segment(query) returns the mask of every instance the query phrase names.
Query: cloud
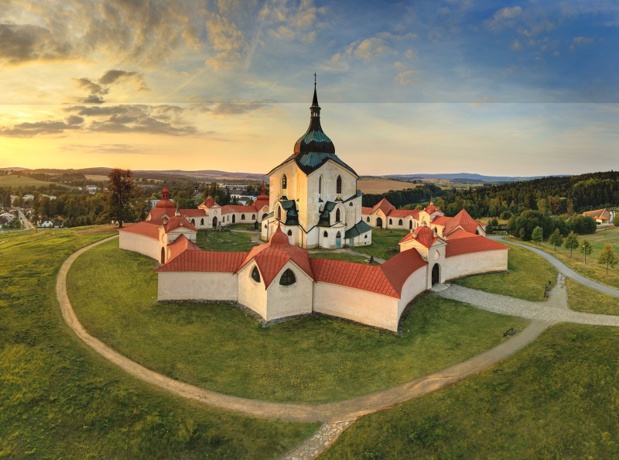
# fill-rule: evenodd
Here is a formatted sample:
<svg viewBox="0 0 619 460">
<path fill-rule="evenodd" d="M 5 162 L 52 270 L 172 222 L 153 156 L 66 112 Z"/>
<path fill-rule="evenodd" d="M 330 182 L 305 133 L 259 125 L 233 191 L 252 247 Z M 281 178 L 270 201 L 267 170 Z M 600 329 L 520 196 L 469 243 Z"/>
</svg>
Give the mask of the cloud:
<svg viewBox="0 0 619 460">
<path fill-rule="evenodd" d="M 364 61 L 369 61 L 378 57 L 391 50 L 382 39 L 373 37 L 365 39 L 358 43 L 351 44 L 347 50 L 348 53 Z"/>
<path fill-rule="evenodd" d="M 62 41 L 61 38 L 54 35 L 47 29 L 35 25 L 2 23 L 0 27 L 0 64 L 11 65 L 16 65 L 25 63 L 31 61 L 48 61 L 68 59 L 73 56 L 74 50 L 70 44 Z"/>
<path fill-rule="evenodd" d="M 65 151 L 76 151 L 89 153 L 102 154 L 148 154 L 152 152 L 152 147 L 137 146 L 133 144 L 99 144 L 94 146 L 82 144 L 68 144 L 60 147 L 60 150 Z"/>
<path fill-rule="evenodd" d="M 578 36 L 573 39 L 573 43 L 576 44 L 590 44 L 594 42 L 595 41 L 591 38 L 584 37 L 582 36 Z"/>
<path fill-rule="evenodd" d="M 86 98 L 80 98 L 79 102 L 87 104 L 101 104 L 107 101 L 100 95 L 106 95 L 110 92 L 111 86 L 122 83 L 126 81 L 133 82 L 137 91 L 148 91 L 149 89 L 141 73 L 114 69 L 108 71 L 96 81 L 85 77 L 72 79 L 76 82 L 78 87 L 85 89 L 91 93 Z"/>
<path fill-rule="evenodd" d="M 416 76 L 421 72 L 414 70 L 408 70 L 400 72 L 396 75 L 395 79 L 397 83 L 403 86 L 409 85 L 414 82 L 420 79 Z"/>
<path fill-rule="evenodd" d="M 207 59 L 207 63 L 216 69 L 229 68 L 239 65 L 247 50 L 247 44 L 241 30 L 233 23 L 226 18 L 216 13 L 211 13 L 206 22 L 206 30 L 208 43 L 214 52 L 212 56 Z"/>
<path fill-rule="evenodd" d="M 260 13 L 260 18 L 265 21 L 269 29 L 269 35 L 281 40 L 299 40 L 303 42 L 311 42 L 315 40 L 316 34 L 316 29 L 320 28 L 320 16 L 325 14 L 327 10 L 325 7 L 316 7 L 313 0 L 302 0 L 298 2 L 287 0 L 269 0 L 263 7 Z"/>
<path fill-rule="evenodd" d="M 0 127 L 0 136 L 11 137 L 19 137 L 28 138 L 40 135 L 55 134 L 61 134 L 68 130 L 73 130 L 80 129 L 84 120 L 79 117 L 70 116 L 66 121 L 45 121 L 30 123 L 31 122 L 20 123 L 11 127 Z"/>
<path fill-rule="evenodd" d="M 497 10 L 493 15 L 491 19 L 485 21 L 485 24 L 489 29 L 497 31 L 500 30 L 507 25 L 511 24 L 515 18 L 519 17 L 522 13 L 522 8 L 519 6 L 515 6 L 513 7 L 507 7 Z"/>
</svg>

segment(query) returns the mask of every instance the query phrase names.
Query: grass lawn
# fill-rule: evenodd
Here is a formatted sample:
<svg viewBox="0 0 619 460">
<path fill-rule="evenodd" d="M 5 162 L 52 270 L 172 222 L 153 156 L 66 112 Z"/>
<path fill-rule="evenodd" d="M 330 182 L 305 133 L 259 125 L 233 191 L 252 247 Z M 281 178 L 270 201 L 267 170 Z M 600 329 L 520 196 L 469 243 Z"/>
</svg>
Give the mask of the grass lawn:
<svg viewBox="0 0 619 460">
<path fill-rule="evenodd" d="M 527 321 L 486 312 L 456 302 L 429 295 L 418 298 L 404 324 L 402 337 L 346 321 L 322 316 L 305 317 L 264 328 L 240 310 L 224 303 L 156 303 L 156 275 L 152 272 L 156 262 L 141 255 L 118 250 L 116 240 L 89 251 L 78 259 L 69 274 L 69 294 L 80 320 L 91 333 L 122 353 L 148 367 L 180 380 L 225 393 L 264 400 L 317 402 L 340 400 L 397 385 L 467 358 L 496 345 L 503 340 L 502 332 L 511 327 L 522 328 Z"/>
<path fill-rule="evenodd" d="M 388 230 L 373 228 L 372 233 L 372 244 L 369 246 L 362 246 L 353 248 L 355 251 L 387 260 L 399 252 L 398 242 L 410 232 L 407 230 Z"/>
<path fill-rule="evenodd" d="M 508 271 L 504 272 L 471 276 L 451 281 L 456 284 L 470 288 L 492 293 L 500 294 L 532 301 L 543 301 L 544 289 L 550 280 L 553 286 L 555 285 L 558 271 L 549 263 L 541 257 L 524 248 L 510 245 Z"/>
<path fill-rule="evenodd" d="M 256 244 L 251 242 L 251 238 L 255 234 L 225 231 L 221 232 L 213 230 L 206 231 L 202 230 L 197 233 L 197 245 L 204 250 L 231 252 L 249 252 Z"/>
<path fill-rule="evenodd" d="M 561 261 L 577 272 L 600 283 L 619 288 L 619 266 L 609 269 L 607 275 L 605 266 L 597 263 L 599 255 L 603 249 L 605 243 L 611 243 L 618 257 L 619 257 L 619 227 L 613 227 L 599 230 L 595 234 L 579 236 L 579 240 L 581 244 L 584 239 L 588 240 L 593 246 L 592 253 L 587 256 L 587 262 L 585 265 L 583 253 L 576 249 L 570 257 L 570 251 L 564 248 L 559 248 L 555 251 L 554 247 L 546 243 L 540 245 L 536 245 L 531 243 L 525 243 L 545 251 L 554 256 Z"/>
<path fill-rule="evenodd" d="M 358 263 L 368 264 L 368 257 L 352 254 L 344 252 L 339 253 L 331 250 L 326 250 L 322 251 L 318 250 L 319 251 L 311 251 L 309 255 L 311 259 L 312 258 L 319 258 L 339 260 Z M 377 265 L 377 263 L 374 264 Z"/>
<path fill-rule="evenodd" d="M 442 391 L 402 404 L 393 409 L 366 416 L 346 431 L 329 451 L 319 458 L 356 459 L 444 458 L 481 459 L 594 458 L 607 459 L 619 457 L 619 389 L 617 385 L 619 362 L 614 351 L 619 340 L 619 329 L 613 328 L 561 324 L 554 326 L 537 341 L 504 363 Z"/>
<path fill-rule="evenodd" d="M 612 315 L 619 315 L 619 299 L 614 297 L 597 291 L 584 286 L 572 280 L 567 279 L 568 297 L 568 304 L 570 309 L 581 312 L 590 313 Z"/>
<path fill-rule="evenodd" d="M 76 338 L 62 321 L 55 296 L 56 275 L 62 262 L 77 249 L 114 233 L 110 229 L 92 228 L 77 228 L 38 233 L 22 232 L 2 235 L 0 241 L 0 379 L 0 458 L 137 458 L 277 458 L 304 440 L 316 429 L 317 425 L 256 420 L 213 409 L 170 396 L 135 379 L 109 364 Z"/>
</svg>

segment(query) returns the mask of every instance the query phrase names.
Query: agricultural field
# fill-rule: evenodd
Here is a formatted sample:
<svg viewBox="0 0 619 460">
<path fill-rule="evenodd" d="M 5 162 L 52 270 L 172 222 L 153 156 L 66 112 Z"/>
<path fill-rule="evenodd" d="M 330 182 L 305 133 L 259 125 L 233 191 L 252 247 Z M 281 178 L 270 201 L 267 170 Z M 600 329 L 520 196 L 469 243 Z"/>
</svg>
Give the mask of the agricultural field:
<svg viewBox="0 0 619 460">
<path fill-rule="evenodd" d="M 104 360 L 79 341 L 62 321 L 55 295 L 56 276 L 62 261 L 77 249 L 115 233 L 112 228 L 81 228 L 49 232 L 23 232 L 1 235 L 0 240 L 0 259 L 11 263 L 0 263 L 0 430 L 0 458 L 158 458 L 271 459 L 278 458 L 302 442 L 317 429 L 317 425 L 253 419 L 189 402 L 151 387 L 127 375 Z"/>
<path fill-rule="evenodd" d="M 47 186 L 51 185 L 68 187 L 64 185 L 46 181 L 41 181 L 30 177 L 15 174 L 11 175 L 0 175 L 0 187 L 9 187 L 16 188 L 18 187 L 29 188 Z"/>
<path fill-rule="evenodd" d="M 362 178 L 357 183 L 357 187 L 362 193 L 369 194 L 381 194 L 386 193 L 392 190 L 401 190 L 414 188 L 423 184 L 414 184 L 411 182 L 400 181 L 387 179 L 373 178 Z"/>
<path fill-rule="evenodd" d="M 85 175 L 85 177 L 88 181 L 97 182 L 107 182 L 108 180 L 108 176 L 104 175 Z"/>
</svg>

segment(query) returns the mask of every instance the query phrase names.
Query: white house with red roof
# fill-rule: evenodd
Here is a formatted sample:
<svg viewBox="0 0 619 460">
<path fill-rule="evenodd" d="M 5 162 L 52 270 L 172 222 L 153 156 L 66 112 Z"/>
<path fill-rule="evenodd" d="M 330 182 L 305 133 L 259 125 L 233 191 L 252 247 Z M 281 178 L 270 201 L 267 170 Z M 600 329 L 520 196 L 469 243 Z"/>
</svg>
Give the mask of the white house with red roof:
<svg viewBox="0 0 619 460">
<path fill-rule="evenodd" d="M 402 315 L 411 300 L 437 283 L 472 274 L 507 270 L 508 247 L 485 237 L 484 226 L 463 210 L 454 217 L 448 217 L 432 203 L 423 210 L 398 210 L 385 199 L 372 208 L 362 208 L 356 173 L 336 156 L 333 144 L 320 127 L 320 109 L 314 89 L 310 128 L 295 144 L 294 154 L 269 173 L 271 195 L 260 195 L 253 206 L 219 206 L 210 196 L 196 210 L 177 210 L 166 187 L 160 200 L 145 221 L 120 230 L 120 247 L 152 257 L 162 263 L 158 270 L 158 300 L 232 301 L 252 310 L 266 322 L 315 312 L 343 318 L 396 332 Z M 310 257 L 307 248 L 334 248 L 372 244 L 372 227 L 410 229 L 409 233 L 399 242 L 400 252 L 379 266 Z M 203 251 L 195 243 L 198 229 L 206 229 L 240 222 L 259 222 L 264 243 L 246 252 Z"/>
</svg>

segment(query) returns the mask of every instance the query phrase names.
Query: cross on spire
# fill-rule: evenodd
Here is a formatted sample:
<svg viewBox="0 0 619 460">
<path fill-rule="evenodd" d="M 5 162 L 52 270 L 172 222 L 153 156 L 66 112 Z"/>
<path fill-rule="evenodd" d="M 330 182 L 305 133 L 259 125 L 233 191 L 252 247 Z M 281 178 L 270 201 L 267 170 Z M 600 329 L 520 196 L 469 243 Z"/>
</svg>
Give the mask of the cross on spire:
<svg viewBox="0 0 619 460">
<path fill-rule="evenodd" d="M 318 74 L 314 73 L 314 83 L 316 87 L 317 84 L 317 75 Z"/>
</svg>

